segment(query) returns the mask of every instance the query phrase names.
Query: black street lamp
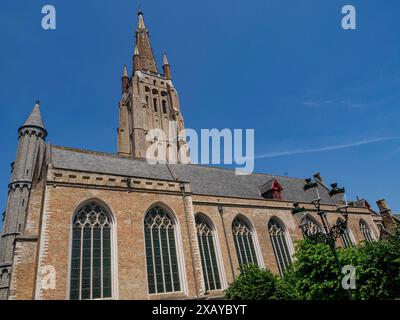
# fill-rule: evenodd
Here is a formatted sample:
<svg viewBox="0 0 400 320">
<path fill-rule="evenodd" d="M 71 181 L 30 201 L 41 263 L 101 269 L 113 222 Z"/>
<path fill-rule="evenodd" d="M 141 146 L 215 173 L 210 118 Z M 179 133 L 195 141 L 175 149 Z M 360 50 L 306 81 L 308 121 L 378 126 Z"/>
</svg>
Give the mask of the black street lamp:
<svg viewBox="0 0 400 320">
<path fill-rule="evenodd" d="M 344 188 L 339 188 L 336 183 L 331 184 L 332 189 L 329 192 L 329 196 L 337 203 L 337 211 L 343 216 L 344 220 L 340 220 L 332 227 L 330 227 L 327 218 L 327 213 L 321 210 L 321 200 L 318 188 L 318 183 L 309 179 L 305 180 L 304 190 L 313 196 L 311 203 L 313 204 L 318 214 L 321 219 L 324 230 L 324 232 L 320 231 L 310 230 L 310 223 L 301 222 L 299 226 L 306 237 L 316 242 L 328 244 L 332 252 L 340 275 L 342 272 L 342 265 L 338 256 L 336 246 L 336 240 L 347 232 L 348 213 L 347 210 L 348 207 Z M 294 203 L 294 207 L 291 214 L 295 215 L 299 213 L 303 213 L 307 210 L 303 207 L 300 207 L 299 203 Z M 350 290 L 346 290 L 348 295 L 349 300 L 352 300 L 352 295 Z"/>
</svg>

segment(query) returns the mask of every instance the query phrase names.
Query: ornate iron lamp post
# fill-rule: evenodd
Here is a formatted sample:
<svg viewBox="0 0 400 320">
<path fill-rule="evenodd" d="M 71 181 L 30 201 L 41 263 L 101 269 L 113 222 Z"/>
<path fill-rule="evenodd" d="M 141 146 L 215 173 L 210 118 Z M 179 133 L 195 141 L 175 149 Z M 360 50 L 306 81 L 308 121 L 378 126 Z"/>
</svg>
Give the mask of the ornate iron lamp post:
<svg viewBox="0 0 400 320">
<path fill-rule="evenodd" d="M 343 216 L 344 220 L 340 220 L 332 227 L 330 227 L 327 218 L 327 213 L 321 210 L 321 200 L 318 188 L 318 183 L 309 179 L 305 180 L 304 190 L 313 196 L 311 203 L 313 204 L 322 222 L 324 233 L 320 230 L 316 231 L 310 229 L 310 225 L 304 221 L 301 222 L 299 226 L 306 237 L 316 242 L 328 244 L 333 254 L 340 275 L 342 271 L 342 266 L 336 248 L 336 240 L 342 236 L 347 230 L 348 214 L 347 209 L 348 207 L 344 188 L 339 188 L 336 182 L 331 185 L 332 189 L 330 190 L 329 195 L 337 204 L 337 211 Z M 300 207 L 299 203 L 295 203 L 292 212 L 293 215 L 306 212 L 305 207 Z M 352 295 L 350 290 L 346 290 L 348 295 L 349 300 L 352 300 Z"/>
</svg>

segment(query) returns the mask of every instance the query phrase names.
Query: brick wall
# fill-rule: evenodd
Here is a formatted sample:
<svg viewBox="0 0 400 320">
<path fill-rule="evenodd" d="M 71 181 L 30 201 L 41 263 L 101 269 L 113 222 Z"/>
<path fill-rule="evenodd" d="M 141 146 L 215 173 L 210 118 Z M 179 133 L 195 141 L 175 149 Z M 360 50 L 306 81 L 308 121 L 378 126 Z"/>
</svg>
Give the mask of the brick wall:
<svg viewBox="0 0 400 320">
<path fill-rule="evenodd" d="M 15 270 L 12 280 L 12 299 L 69 299 L 68 287 L 71 234 L 71 222 L 73 214 L 80 205 L 90 199 L 98 199 L 108 207 L 114 216 L 116 241 L 115 297 L 119 299 L 145 299 L 196 298 L 195 278 L 200 296 L 204 293 L 204 287 L 202 283 L 201 266 L 194 225 L 194 214 L 201 213 L 205 215 L 211 220 L 216 231 L 222 262 L 223 283 L 228 284 L 233 280 L 232 267 L 235 275 L 238 275 L 238 262 L 233 241 L 232 230 L 233 219 L 239 214 L 245 216 L 256 232 L 256 246 L 260 249 L 259 256 L 263 265 L 274 272 L 279 272 L 267 229 L 269 219 L 274 216 L 279 218 L 285 225 L 293 242 L 302 238 L 297 219 L 291 215 L 292 203 L 284 201 L 239 199 L 209 196 L 191 195 L 190 188 L 186 186 L 187 198 L 185 203 L 177 182 L 165 181 L 151 181 L 143 179 L 128 179 L 121 177 L 55 170 L 49 170 L 44 200 L 43 198 L 44 188 L 36 188 L 30 204 L 27 227 L 32 237 L 16 243 Z M 154 295 L 148 296 L 143 223 L 147 210 L 156 203 L 162 204 L 174 214 L 179 224 L 179 235 L 182 251 L 183 282 L 186 284 L 182 293 Z M 348 222 L 356 241 L 363 241 L 358 227 L 360 219 L 365 219 L 377 238 L 377 230 L 367 209 L 361 208 L 353 208 Z M 56 285 L 54 289 L 41 289 L 40 271 L 49 266 L 54 267 L 56 274 Z M 333 211 L 329 215 L 329 221 L 332 225 L 340 215 L 333 213 L 334 208 L 327 207 L 323 209 Z M 225 237 L 219 206 L 223 208 L 223 219 L 227 237 Z M 220 296 L 224 293 L 222 291 L 212 292 L 209 296 Z M 41 226 L 39 242 L 35 241 L 34 236 L 39 234 L 39 226 Z M 41 204 L 43 204 L 42 214 L 40 215 Z M 189 242 L 188 225 L 191 237 Z M 314 216 L 318 222 L 320 217 Z M 35 254 L 39 249 L 39 257 Z"/>
</svg>

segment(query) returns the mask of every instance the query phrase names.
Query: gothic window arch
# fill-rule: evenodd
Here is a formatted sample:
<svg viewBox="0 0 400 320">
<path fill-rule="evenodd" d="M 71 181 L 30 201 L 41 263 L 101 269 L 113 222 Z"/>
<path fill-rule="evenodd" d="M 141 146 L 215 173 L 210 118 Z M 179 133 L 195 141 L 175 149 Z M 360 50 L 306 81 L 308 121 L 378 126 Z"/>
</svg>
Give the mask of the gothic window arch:
<svg viewBox="0 0 400 320">
<path fill-rule="evenodd" d="M 343 233 L 342 233 L 340 237 L 343 247 L 348 248 L 353 246 L 354 244 L 351 235 L 350 231 L 347 226 L 346 228 Z M 337 221 L 337 224 L 341 222 L 343 222 L 343 220 L 339 218 Z"/>
<path fill-rule="evenodd" d="M 4 287 L 8 285 L 9 283 L 9 274 L 8 269 L 5 268 L 1 270 L 0 282 L 0 286 L 4 286 Z"/>
<path fill-rule="evenodd" d="M 158 112 L 158 103 L 157 98 L 153 98 L 153 106 L 154 112 Z"/>
<path fill-rule="evenodd" d="M 363 237 L 366 242 L 373 242 L 374 240 L 371 230 L 368 225 L 364 220 L 360 220 L 359 225 L 361 233 Z"/>
<path fill-rule="evenodd" d="M 162 206 L 157 205 L 149 209 L 145 217 L 144 223 L 145 243 L 147 271 L 148 285 L 149 294 L 155 294 L 182 291 L 179 268 L 179 264 L 177 244 L 177 228 L 176 223 L 171 214 Z"/>
<path fill-rule="evenodd" d="M 167 104 L 165 100 L 162 100 L 162 109 L 164 114 L 167 114 L 167 105 L 165 104 Z"/>
<path fill-rule="evenodd" d="M 274 217 L 269 220 L 268 225 L 268 231 L 273 248 L 274 253 L 277 263 L 280 275 L 281 274 L 282 276 L 292 262 L 292 258 L 291 241 L 286 231 L 286 228 L 282 222 L 278 219 Z"/>
<path fill-rule="evenodd" d="M 254 232 L 249 222 L 241 216 L 237 216 L 234 220 L 232 224 L 232 230 L 236 252 L 238 259 L 239 265 L 252 264 L 259 265 L 256 252 L 255 245 L 255 239 Z"/>
<path fill-rule="evenodd" d="M 217 290 L 222 289 L 221 280 L 221 274 L 218 262 L 219 254 L 216 241 L 215 230 L 212 224 L 205 216 L 201 214 L 197 214 L 195 218 L 197 234 L 198 243 L 200 251 L 201 260 L 203 276 L 206 291 Z"/>
<path fill-rule="evenodd" d="M 70 300 L 79 300 L 112 298 L 113 294 L 113 289 L 112 285 L 113 273 L 112 260 L 113 218 L 111 212 L 102 204 L 98 201 L 93 200 L 81 206 L 73 216 L 72 227 L 71 273 L 70 276 Z"/>
<path fill-rule="evenodd" d="M 167 146 L 166 159 L 168 162 L 169 163 L 173 163 L 177 161 L 176 158 L 175 151 L 171 144 L 168 143 Z"/>
<path fill-rule="evenodd" d="M 311 236 L 315 235 L 319 233 L 324 233 L 323 229 L 322 228 L 318 222 L 311 216 L 308 214 L 302 218 L 301 223 L 302 226 L 305 226 L 305 228 L 302 228 L 303 232 L 303 236 Z M 307 233 L 304 232 L 304 230 L 307 230 Z"/>
</svg>

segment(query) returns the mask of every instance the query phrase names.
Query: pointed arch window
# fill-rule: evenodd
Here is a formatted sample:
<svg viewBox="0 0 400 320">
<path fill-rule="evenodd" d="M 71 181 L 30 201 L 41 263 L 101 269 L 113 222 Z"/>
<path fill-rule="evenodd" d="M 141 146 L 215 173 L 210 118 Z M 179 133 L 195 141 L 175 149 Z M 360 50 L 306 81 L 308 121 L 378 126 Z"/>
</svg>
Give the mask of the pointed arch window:
<svg viewBox="0 0 400 320">
<path fill-rule="evenodd" d="M 249 264 L 253 264 L 258 265 L 258 262 L 254 242 L 254 235 L 252 230 L 247 222 L 241 217 L 236 217 L 233 222 L 232 229 L 234 241 L 236 252 L 238 259 L 239 265 Z"/>
<path fill-rule="evenodd" d="M 110 298 L 112 297 L 112 248 L 111 244 L 112 236 L 112 222 L 111 213 L 102 205 L 93 201 L 83 206 L 75 215 L 73 220 L 72 233 L 71 269 L 70 282 L 70 300 L 80 300 Z"/>
<path fill-rule="evenodd" d="M 312 217 L 308 215 L 307 215 L 302 219 L 301 224 L 303 226 L 305 226 L 302 229 L 304 237 L 305 236 L 313 236 L 320 233 L 324 233 L 322 230 L 322 229 L 318 223 Z M 307 230 L 307 232 L 304 231 Z"/>
<path fill-rule="evenodd" d="M 153 104 L 154 112 L 158 112 L 158 102 L 156 98 L 153 98 Z"/>
<path fill-rule="evenodd" d="M 148 289 L 150 294 L 173 292 L 181 291 L 181 288 L 176 241 L 176 226 L 174 221 L 164 208 L 160 206 L 155 206 L 149 210 L 145 217 L 144 226 L 148 284 Z"/>
<path fill-rule="evenodd" d="M 4 287 L 8 285 L 9 283 L 9 272 L 7 268 L 5 268 L 1 270 L 0 282 L 0 286 Z"/>
<path fill-rule="evenodd" d="M 276 218 L 272 218 L 268 224 L 268 230 L 271 241 L 273 248 L 274 253 L 277 263 L 280 275 L 281 274 L 282 276 L 292 262 L 292 257 L 287 234 L 284 226 L 282 222 L 278 221 Z"/>
<path fill-rule="evenodd" d="M 198 214 L 195 219 L 196 223 L 197 235 L 200 252 L 204 282 L 206 291 L 217 290 L 221 289 L 221 283 L 220 274 L 217 257 L 216 242 L 214 232 L 214 230 L 204 216 Z"/>
<path fill-rule="evenodd" d="M 353 246 L 354 244 L 353 240 L 352 240 L 350 232 L 348 228 L 348 226 L 341 235 L 340 237 L 343 247 L 348 248 Z M 340 222 L 344 222 L 343 221 L 342 219 L 338 219 L 337 224 Z"/>
<path fill-rule="evenodd" d="M 365 221 L 361 220 L 360 219 L 359 225 L 361 233 L 362 234 L 365 241 L 368 242 L 373 242 L 374 240 L 371 230 Z"/>
<path fill-rule="evenodd" d="M 167 110 L 166 101 L 164 100 L 162 100 L 162 109 L 164 114 L 167 114 Z"/>
</svg>

